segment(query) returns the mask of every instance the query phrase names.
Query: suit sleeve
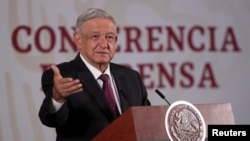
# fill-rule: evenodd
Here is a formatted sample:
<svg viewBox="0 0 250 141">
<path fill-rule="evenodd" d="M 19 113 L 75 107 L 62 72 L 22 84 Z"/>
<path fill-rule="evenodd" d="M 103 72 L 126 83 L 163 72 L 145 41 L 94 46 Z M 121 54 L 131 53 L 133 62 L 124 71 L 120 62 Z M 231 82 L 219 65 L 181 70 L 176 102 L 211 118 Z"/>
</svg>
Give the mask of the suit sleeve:
<svg viewBox="0 0 250 141">
<path fill-rule="evenodd" d="M 44 98 L 41 106 L 39 112 L 39 117 L 42 123 L 47 126 L 52 127 L 60 126 L 64 124 L 66 121 L 67 120 L 69 111 L 67 105 L 67 100 L 58 111 L 55 111 L 54 106 L 52 100 L 52 89 L 54 84 L 53 83 L 53 77 L 54 75 L 52 70 L 50 69 L 43 73 L 41 81 L 42 85 L 42 89 L 45 95 L 45 98 Z"/>
<path fill-rule="evenodd" d="M 138 72 L 136 72 L 136 73 L 138 77 L 139 82 L 141 87 L 140 86 L 142 93 L 142 105 L 145 105 L 148 106 L 146 105 L 150 106 L 151 104 L 148 98 L 148 94 L 144 84 Z"/>
</svg>

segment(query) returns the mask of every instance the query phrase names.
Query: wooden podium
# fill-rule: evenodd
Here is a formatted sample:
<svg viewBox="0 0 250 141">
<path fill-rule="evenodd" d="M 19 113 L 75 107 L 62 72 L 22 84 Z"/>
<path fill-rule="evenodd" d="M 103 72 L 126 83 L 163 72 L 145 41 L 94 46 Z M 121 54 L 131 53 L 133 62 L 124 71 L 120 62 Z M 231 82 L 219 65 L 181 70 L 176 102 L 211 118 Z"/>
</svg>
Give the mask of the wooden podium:
<svg viewBox="0 0 250 141">
<path fill-rule="evenodd" d="M 166 130 L 165 125 L 165 118 L 167 110 L 169 106 L 139 106 L 135 107 L 131 107 L 112 123 L 95 137 L 92 141 L 165 141 L 169 140 Z M 207 129 L 207 125 L 216 124 L 234 124 L 234 118 L 232 109 L 230 103 L 223 104 L 193 104 L 199 110 L 203 117 L 205 121 L 206 127 Z"/>
</svg>

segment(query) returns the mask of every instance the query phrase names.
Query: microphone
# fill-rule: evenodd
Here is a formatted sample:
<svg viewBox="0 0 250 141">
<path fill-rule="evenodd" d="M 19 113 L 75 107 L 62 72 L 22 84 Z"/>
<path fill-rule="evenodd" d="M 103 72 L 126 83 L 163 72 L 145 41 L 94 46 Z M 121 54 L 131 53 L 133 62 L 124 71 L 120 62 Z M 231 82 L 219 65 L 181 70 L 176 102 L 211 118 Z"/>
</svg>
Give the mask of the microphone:
<svg viewBox="0 0 250 141">
<path fill-rule="evenodd" d="M 170 103 L 161 92 L 157 89 L 155 89 L 155 92 L 164 100 L 165 100 L 168 105 L 172 105 Z"/>
</svg>

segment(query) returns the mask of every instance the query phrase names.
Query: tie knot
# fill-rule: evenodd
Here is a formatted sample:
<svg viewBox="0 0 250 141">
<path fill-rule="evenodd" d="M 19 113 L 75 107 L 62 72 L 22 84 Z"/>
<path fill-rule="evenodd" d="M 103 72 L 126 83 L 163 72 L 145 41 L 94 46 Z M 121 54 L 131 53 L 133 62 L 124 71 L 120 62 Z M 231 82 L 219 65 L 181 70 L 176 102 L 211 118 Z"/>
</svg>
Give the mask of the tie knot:
<svg viewBox="0 0 250 141">
<path fill-rule="evenodd" d="M 106 74 L 102 74 L 98 77 L 104 82 L 108 82 L 109 78 L 110 77 Z"/>
</svg>

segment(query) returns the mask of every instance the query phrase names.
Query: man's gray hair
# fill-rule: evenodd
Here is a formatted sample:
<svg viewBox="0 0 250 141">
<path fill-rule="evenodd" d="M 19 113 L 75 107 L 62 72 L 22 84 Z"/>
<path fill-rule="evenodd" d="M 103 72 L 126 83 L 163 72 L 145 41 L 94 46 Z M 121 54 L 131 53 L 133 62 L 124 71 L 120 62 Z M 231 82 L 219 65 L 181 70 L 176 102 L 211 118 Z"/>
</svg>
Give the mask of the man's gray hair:
<svg viewBox="0 0 250 141">
<path fill-rule="evenodd" d="M 116 25 L 114 18 L 108 13 L 104 10 L 96 8 L 89 8 L 77 18 L 76 25 L 76 31 L 81 31 L 82 25 L 87 21 L 94 18 L 102 18 L 109 19 Z"/>
</svg>

